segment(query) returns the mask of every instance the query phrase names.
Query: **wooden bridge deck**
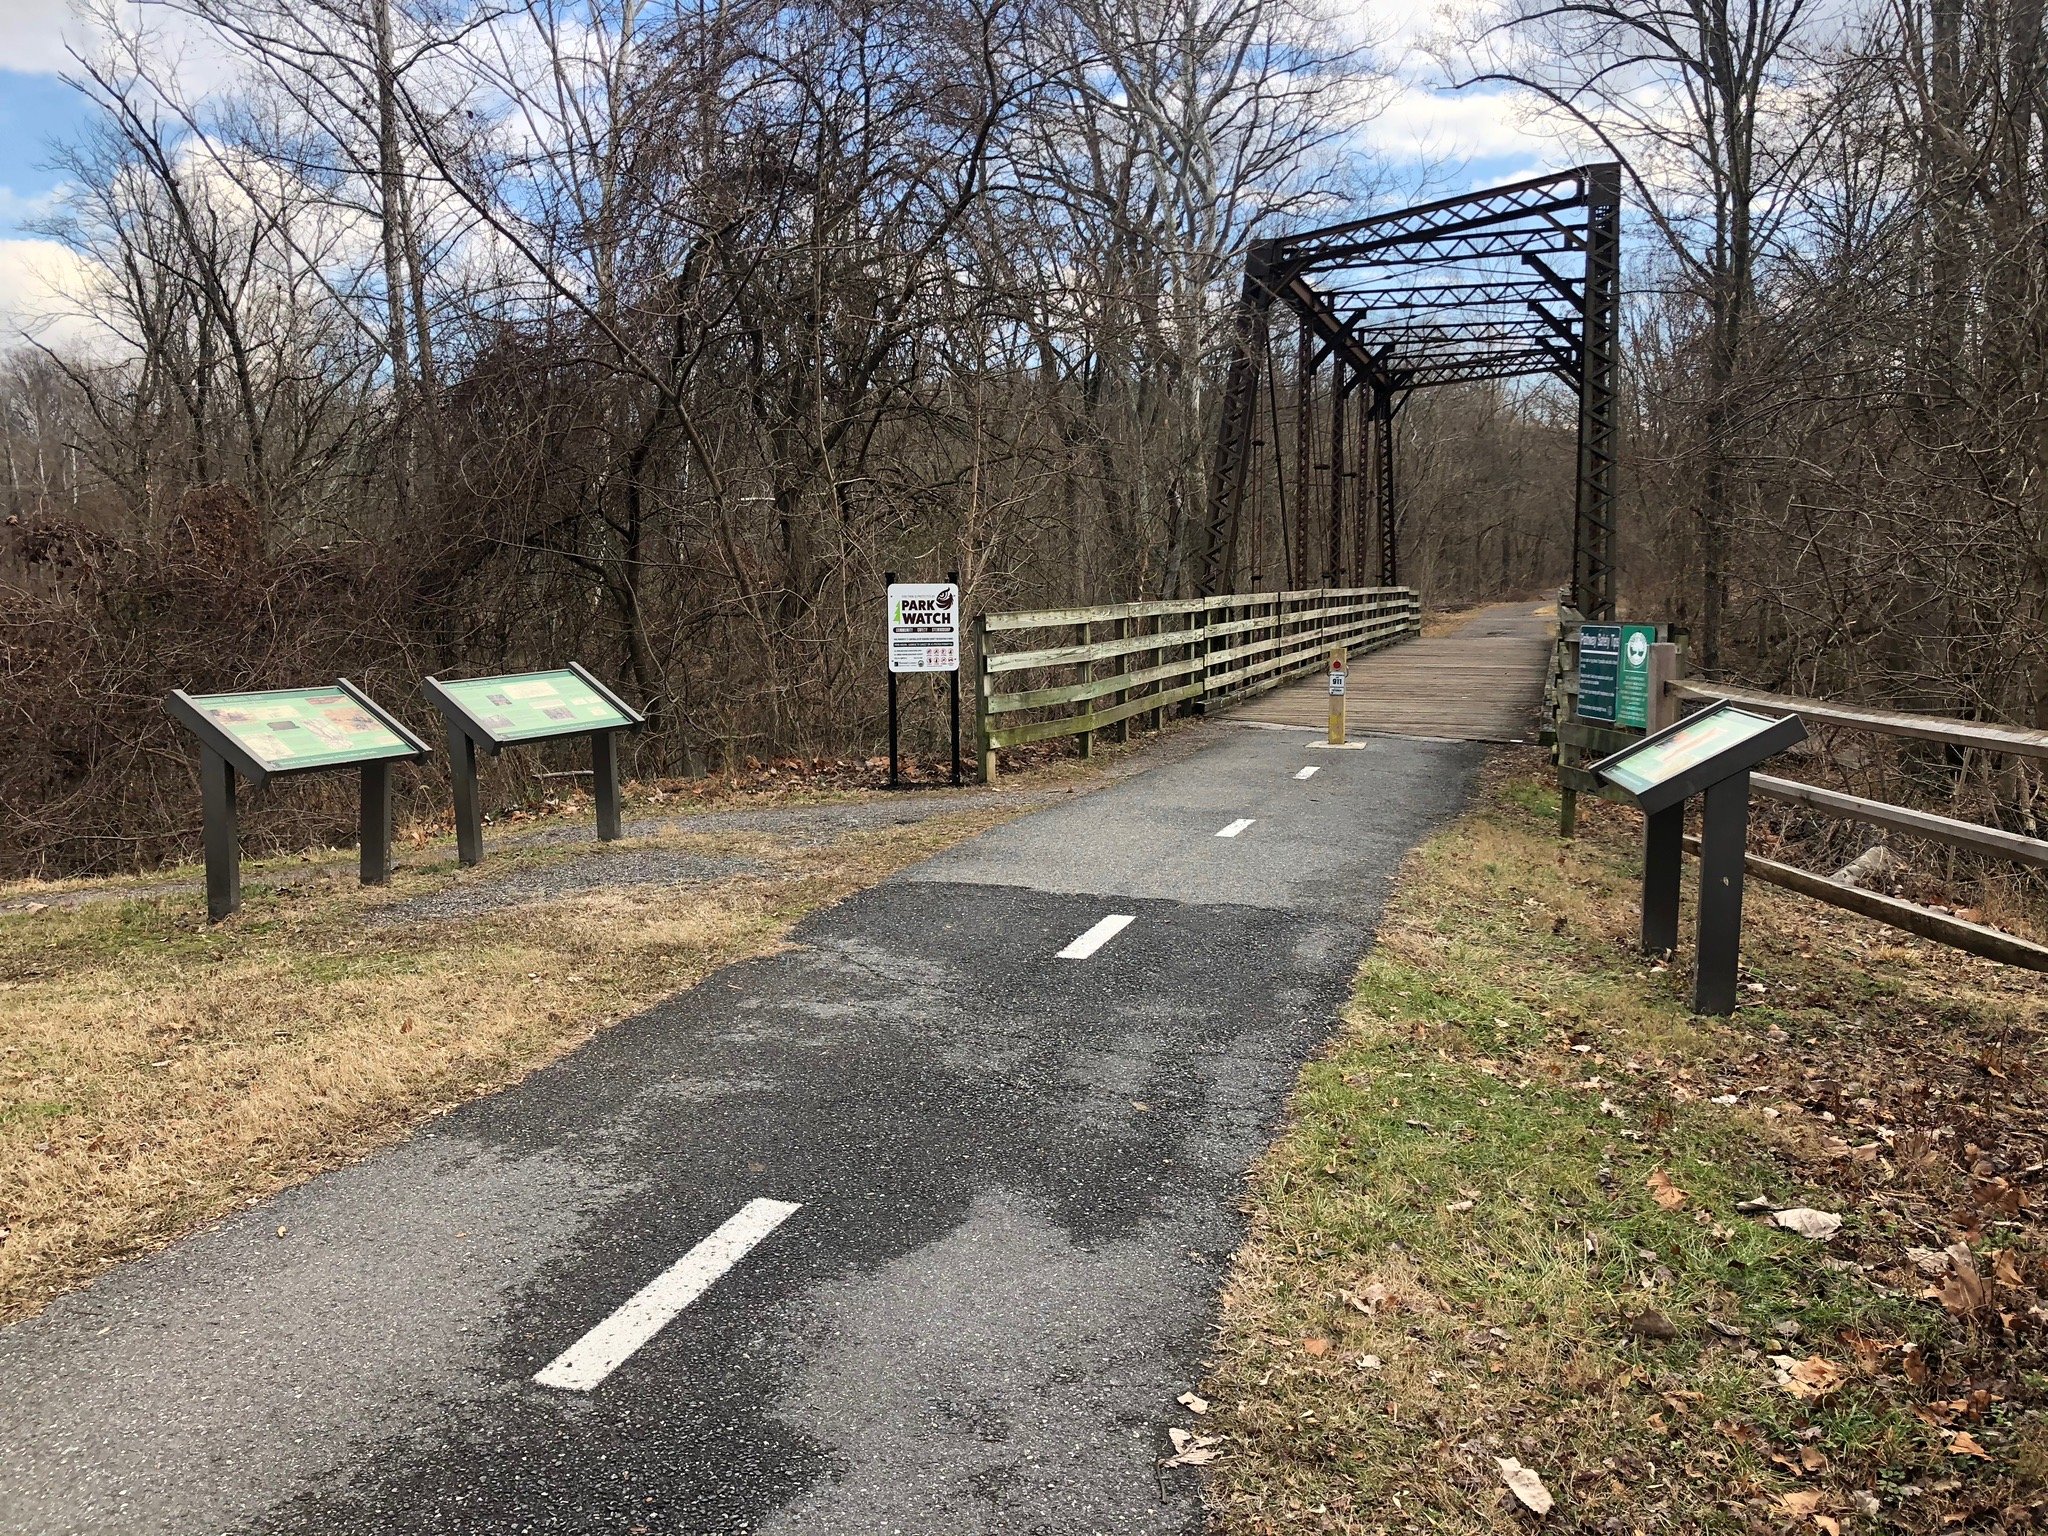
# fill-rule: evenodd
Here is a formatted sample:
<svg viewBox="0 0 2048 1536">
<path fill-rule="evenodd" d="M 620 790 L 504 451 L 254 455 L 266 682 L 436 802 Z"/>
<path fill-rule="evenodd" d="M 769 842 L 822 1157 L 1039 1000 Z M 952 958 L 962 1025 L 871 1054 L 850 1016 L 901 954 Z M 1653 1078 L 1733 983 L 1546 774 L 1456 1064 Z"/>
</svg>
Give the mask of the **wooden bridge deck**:
<svg viewBox="0 0 2048 1536">
<path fill-rule="evenodd" d="M 1369 654 L 1352 662 L 1348 680 L 1347 729 L 1350 734 L 1385 733 L 1463 740 L 1514 742 L 1535 740 L 1538 709 L 1555 633 L 1555 608 L 1549 605 L 1524 602 L 1485 608 L 1448 635 L 1419 639 Z M 1327 727 L 1328 689 L 1321 675 L 1271 691 L 1229 711 L 1228 718 L 1243 723 L 1324 731 Z"/>
</svg>

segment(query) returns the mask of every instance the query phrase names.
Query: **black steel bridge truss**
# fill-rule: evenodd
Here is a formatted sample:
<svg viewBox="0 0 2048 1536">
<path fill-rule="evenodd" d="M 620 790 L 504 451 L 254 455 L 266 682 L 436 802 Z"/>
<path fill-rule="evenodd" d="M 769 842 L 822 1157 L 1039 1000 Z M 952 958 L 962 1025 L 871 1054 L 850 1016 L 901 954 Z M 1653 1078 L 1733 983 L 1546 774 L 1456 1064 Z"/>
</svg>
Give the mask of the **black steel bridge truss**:
<svg viewBox="0 0 2048 1536">
<path fill-rule="evenodd" d="M 1561 379 L 1579 401 L 1572 599 L 1587 618 L 1611 618 L 1615 603 L 1616 347 L 1620 167 L 1601 163 L 1381 215 L 1255 242 L 1248 252 L 1210 480 L 1202 594 L 1228 593 L 1247 575 L 1255 591 L 1266 579 L 1266 469 L 1260 458 L 1269 452 L 1285 565 L 1279 586 L 1398 584 L 1401 571 L 1395 423 L 1412 391 L 1462 382 L 1548 375 Z M 1282 368 L 1275 364 L 1276 310 L 1293 316 L 1292 442 L 1282 442 Z"/>
</svg>

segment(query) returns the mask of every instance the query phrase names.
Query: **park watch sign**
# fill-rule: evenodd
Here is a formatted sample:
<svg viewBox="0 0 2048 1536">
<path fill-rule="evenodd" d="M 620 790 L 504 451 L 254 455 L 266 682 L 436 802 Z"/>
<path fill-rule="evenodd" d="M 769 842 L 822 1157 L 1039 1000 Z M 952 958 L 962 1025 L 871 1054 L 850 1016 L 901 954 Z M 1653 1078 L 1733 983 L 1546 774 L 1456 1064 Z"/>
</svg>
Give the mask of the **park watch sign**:
<svg viewBox="0 0 2048 1536">
<path fill-rule="evenodd" d="M 932 673 L 957 672 L 960 664 L 960 605 L 958 585 L 952 583 L 891 583 L 887 590 L 888 624 L 888 668 L 891 673 Z"/>
</svg>

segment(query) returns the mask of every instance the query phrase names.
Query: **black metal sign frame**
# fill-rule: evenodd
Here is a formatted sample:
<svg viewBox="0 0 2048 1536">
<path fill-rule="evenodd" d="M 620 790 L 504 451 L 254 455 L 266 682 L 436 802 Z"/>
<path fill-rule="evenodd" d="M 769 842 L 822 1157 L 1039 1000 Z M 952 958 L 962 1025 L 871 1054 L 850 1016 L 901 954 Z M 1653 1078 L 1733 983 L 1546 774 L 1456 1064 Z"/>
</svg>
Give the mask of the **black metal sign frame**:
<svg viewBox="0 0 2048 1536">
<path fill-rule="evenodd" d="M 359 872 L 362 885 L 382 885 L 389 881 L 392 822 L 389 769 L 394 762 L 421 762 L 432 753 L 429 746 L 349 680 L 338 678 L 334 686 L 407 744 L 407 750 L 354 761 L 271 768 L 258 760 L 232 735 L 207 716 L 186 691 L 174 689 L 164 697 L 167 711 L 198 738 L 202 749 L 201 774 L 205 876 L 209 922 L 221 922 L 241 905 L 240 860 L 236 782 L 238 776 L 260 789 L 273 778 L 350 769 L 360 769 Z"/>
<path fill-rule="evenodd" d="M 1677 947 L 1686 800 L 1702 796 L 1699 893 L 1696 916 L 1694 1012 L 1727 1015 L 1736 1003 L 1751 769 L 1807 737 L 1806 729 L 1797 714 L 1780 717 L 1770 726 L 1638 793 L 1613 779 L 1610 772 L 1625 761 L 1727 710 L 1753 716 L 1759 712 L 1723 701 L 1660 730 L 1589 766 L 1590 771 L 1618 790 L 1645 813 L 1641 948 L 1646 954 L 1667 954 Z"/>
<path fill-rule="evenodd" d="M 523 746 L 575 736 L 590 737 L 598 836 L 604 842 L 622 837 L 615 733 L 624 730 L 639 730 L 646 718 L 580 664 L 572 661 L 559 670 L 571 671 L 599 697 L 625 717 L 625 724 L 594 729 L 573 723 L 560 731 L 539 735 L 522 735 L 515 740 L 502 740 L 431 675 L 423 679 L 424 693 L 446 722 L 453 788 L 459 864 L 469 867 L 479 863 L 482 855 L 482 817 L 478 785 L 476 751 L 478 745 L 494 757 L 508 746 Z"/>
<path fill-rule="evenodd" d="M 887 679 L 888 789 L 895 790 L 902 788 L 900 777 L 898 673 L 890 665 L 885 651 L 885 671 Z M 960 667 L 964 659 L 964 651 L 956 649 L 955 666 L 948 671 L 951 748 L 950 784 L 955 788 L 962 785 L 962 770 L 960 740 Z M 888 571 L 884 575 L 886 605 L 888 589 L 897 584 L 896 572 Z M 945 581 L 959 591 L 959 576 L 957 571 L 948 573 Z"/>
</svg>

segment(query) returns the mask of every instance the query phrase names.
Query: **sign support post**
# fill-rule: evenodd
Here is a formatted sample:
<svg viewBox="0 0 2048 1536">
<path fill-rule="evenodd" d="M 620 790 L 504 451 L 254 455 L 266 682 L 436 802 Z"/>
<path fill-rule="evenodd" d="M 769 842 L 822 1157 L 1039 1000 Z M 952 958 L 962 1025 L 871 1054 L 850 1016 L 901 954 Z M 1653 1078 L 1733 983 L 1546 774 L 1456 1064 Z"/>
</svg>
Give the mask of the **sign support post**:
<svg viewBox="0 0 2048 1536">
<path fill-rule="evenodd" d="M 899 788 L 899 726 L 897 673 L 892 656 L 887 675 L 888 711 L 888 757 L 889 761 L 887 787 L 892 790 Z M 885 571 L 885 586 L 891 590 L 896 586 L 896 573 Z"/>
<path fill-rule="evenodd" d="M 1341 747 L 1346 741 L 1346 697 L 1348 652 L 1346 647 L 1340 645 L 1332 648 L 1329 661 L 1329 690 L 1328 745 Z"/>
<path fill-rule="evenodd" d="M 951 750 L 951 785 L 958 788 L 962 782 L 959 668 L 957 664 L 948 673 Z M 957 571 L 948 572 L 947 582 L 958 589 L 959 578 Z"/>
<path fill-rule="evenodd" d="M 363 764 L 359 824 L 359 879 L 363 885 L 382 885 L 390 883 L 392 816 L 388 763 L 382 761 Z"/>
<path fill-rule="evenodd" d="M 1659 956 L 1676 950 L 1678 937 L 1684 818 L 1682 803 L 1650 814 L 1645 819 L 1641 925 L 1641 952 Z"/>
<path fill-rule="evenodd" d="M 593 791 L 597 835 L 600 841 L 618 840 L 622 834 L 615 732 L 594 732 L 591 737 L 593 777 Z"/>
<path fill-rule="evenodd" d="M 475 742 L 451 719 L 447 727 L 454 805 L 454 815 L 459 864 L 470 868 L 480 863 L 482 852 L 482 831 L 478 771 Z"/>
<path fill-rule="evenodd" d="M 1726 1014 L 1733 1011 L 1736 1001 L 1747 826 L 1750 804 L 1750 774 L 1744 770 L 1708 787 L 1703 798 L 1697 916 L 1694 1010 L 1699 1013 Z"/>
<path fill-rule="evenodd" d="M 237 910 L 241 901 L 235 770 L 231 762 L 210 746 L 202 746 L 201 772 L 205 877 L 209 921 L 220 922 Z"/>
</svg>

